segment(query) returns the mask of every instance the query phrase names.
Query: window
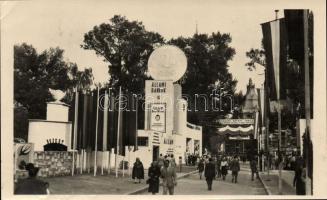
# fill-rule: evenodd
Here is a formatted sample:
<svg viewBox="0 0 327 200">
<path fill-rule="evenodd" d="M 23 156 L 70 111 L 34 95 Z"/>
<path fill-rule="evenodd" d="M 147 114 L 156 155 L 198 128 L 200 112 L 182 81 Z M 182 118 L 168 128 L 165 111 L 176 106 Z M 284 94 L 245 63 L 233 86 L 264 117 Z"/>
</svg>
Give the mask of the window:
<svg viewBox="0 0 327 200">
<path fill-rule="evenodd" d="M 138 137 L 138 146 L 148 146 L 148 137 Z"/>
</svg>

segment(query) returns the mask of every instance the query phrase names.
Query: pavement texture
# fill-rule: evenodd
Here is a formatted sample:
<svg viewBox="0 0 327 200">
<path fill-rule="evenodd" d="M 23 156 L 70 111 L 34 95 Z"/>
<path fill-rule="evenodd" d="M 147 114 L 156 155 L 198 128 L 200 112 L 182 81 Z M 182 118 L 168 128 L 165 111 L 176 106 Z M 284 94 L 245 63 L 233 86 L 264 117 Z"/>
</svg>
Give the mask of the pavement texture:
<svg viewBox="0 0 327 200">
<path fill-rule="evenodd" d="M 269 195 L 280 195 L 279 193 L 278 186 L 278 170 L 272 170 L 268 176 L 267 172 L 261 172 L 260 175 L 261 180 L 264 186 L 264 187 Z M 296 188 L 292 186 L 292 184 L 294 176 L 293 172 L 283 170 L 282 175 L 282 193 L 281 195 L 296 195 Z"/>
<path fill-rule="evenodd" d="M 204 178 L 200 179 L 198 174 L 194 173 L 189 175 L 184 178 L 179 179 L 175 188 L 175 195 L 268 195 L 260 179 L 256 179 L 253 181 L 251 181 L 251 174 L 249 170 L 242 167 L 241 171 L 240 171 L 238 179 L 238 183 L 232 183 L 232 177 L 230 171 L 225 180 L 223 180 L 220 178 L 213 181 L 212 190 L 208 191 L 206 182 Z M 139 194 L 146 195 L 152 195 L 146 191 Z M 162 187 L 160 187 L 159 195 L 163 194 L 162 193 Z"/>
<path fill-rule="evenodd" d="M 278 171 L 271 171 L 269 176 L 265 173 L 260 173 L 260 178 L 253 181 L 251 181 L 251 173 L 248 165 L 243 163 L 242 162 L 237 184 L 231 182 L 231 171 L 227 176 L 225 182 L 220 178 L 213 181 L 212 191 L 208 191 L 206 182 L 204 178 L 200 179 L 195 166 L 183 166 L 182 171 L 177 174 L 178 178 L 177 185 L 175 188 L 175 194 L 178 195 L 268 195 L 278 195 Z M 113 171 L 109 174 L 93 176 L 93 174 L 80 174 L 73 176 L 45 178 L 42 179 L 50 183 L 50 194 L 65 194 L 88 195 L 101 194 L 124 195 L 129 194 L 152 195 L 147 192 L 148 185 L 145 183 L 147 179 L 147 169 L 145 172 L 145 179 L 140 183 L 135 184 L 126 170 L 124 178 L 120 170 L 118 179 Z M 296 195 L 295 188 L 291 186 L 293 175 L 288 172 L 284 172 L 283 175 L 282 195 Z M 160 186 L 159 194 L 162 194 L 162 186 Z"/>
<path fill-rule="evenodd" d="M 102 194 L 121 195 L 133 193 L 133 192 L 142 190 L 148 187 L 146 183 L 148 171 L 145 169 L 145 179 L 139 183 L 135 184 L 133 179 L 128 175 L 128 171 L 125 172 L 125 176 L 122 178 L 122 171 L 119 171 L 119 176 L 117 179 L 115 176 L 115 172 L 113 171 L 109 174 L 105 172 L 104 175 L 93 176 L 93 174 L 79 174 L 72 176 L 55 177 L 45 178 L 40 178 L 43 180 L 48 182 L 50 186 L 50 193 L 59 195 L 64 194 L 87 195 Z M 195 171 L 196 168 L 193 166 L 183 166 L 182 171 L 177 173 L 178 177 L 184 176 L 184 175 Z"/>
</svg>

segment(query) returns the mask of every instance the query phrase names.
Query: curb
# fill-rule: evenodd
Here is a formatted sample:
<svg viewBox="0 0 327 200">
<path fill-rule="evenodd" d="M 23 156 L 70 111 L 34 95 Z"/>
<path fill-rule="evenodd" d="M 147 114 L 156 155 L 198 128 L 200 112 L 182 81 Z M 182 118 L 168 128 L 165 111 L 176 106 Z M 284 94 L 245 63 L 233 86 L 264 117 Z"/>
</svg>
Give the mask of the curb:
<svg viewBox="0 0 327 200">
<path fill-rule="evenodd" d="M 262 179 L 261 176 L 262 173 L 263 175 L 263 172 L 260 172 L 259 175 L 259 179 L 260 181 L 263 185 L 265 190 L 268 195 L 272 195 L 271 191 L 267 188 L 269 188 Z"/>
<path fill-rule="evenodd" d="M 149 186 L 147 186 L 149 185 L 145 186 L 132 192 L 129 192 L 124 195 L 134 195 L 142 193 L 145 191 L 147 191 Z M 194 174 L 198 172 L 197 170 L 190 172 L 177 177 L 177 180 L 183 178 L 187 177 L 192 174 Z M 163 183 L 160 183 L 160 187 L 162 184 Z"/>
</svg>

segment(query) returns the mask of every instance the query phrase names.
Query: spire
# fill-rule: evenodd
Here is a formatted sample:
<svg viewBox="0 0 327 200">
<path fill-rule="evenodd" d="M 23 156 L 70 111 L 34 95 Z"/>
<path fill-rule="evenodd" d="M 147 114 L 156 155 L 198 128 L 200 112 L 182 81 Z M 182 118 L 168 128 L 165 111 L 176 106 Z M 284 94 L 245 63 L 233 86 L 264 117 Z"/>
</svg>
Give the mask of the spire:
<svg viewBox="0 0 327 200">
<path fill-rule="evenodd" d="M 196 27 L 195 34 L 198 35 L 198 24 L 196 20 Z"/>
</svg>

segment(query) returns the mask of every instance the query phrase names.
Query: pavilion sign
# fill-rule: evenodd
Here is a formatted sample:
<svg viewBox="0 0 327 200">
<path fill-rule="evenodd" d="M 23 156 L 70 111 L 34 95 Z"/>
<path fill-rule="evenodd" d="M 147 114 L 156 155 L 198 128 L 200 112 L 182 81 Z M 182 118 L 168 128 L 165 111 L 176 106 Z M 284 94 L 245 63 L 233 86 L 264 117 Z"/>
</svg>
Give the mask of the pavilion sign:
<svg viewBox="0 0 327 200">
<path fill-rule="evenodd" d="M 254 124 L 254 119 L 219 119 L 218 122 L 223 125 L 245 125 Z"/>
</svg>

